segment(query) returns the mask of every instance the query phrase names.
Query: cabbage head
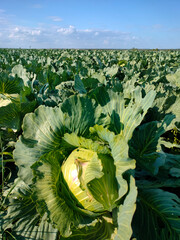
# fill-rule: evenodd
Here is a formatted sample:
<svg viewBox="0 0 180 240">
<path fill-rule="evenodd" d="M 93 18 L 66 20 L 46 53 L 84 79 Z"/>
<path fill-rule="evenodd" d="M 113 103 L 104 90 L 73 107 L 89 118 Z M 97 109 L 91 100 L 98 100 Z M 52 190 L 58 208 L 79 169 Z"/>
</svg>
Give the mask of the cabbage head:
<svg viewBox="0 0 180 240">
<path fill-rule="evenodd" d="M 131 238 L 132 234 L 131 222 L 136 208 L 137 188 L 135 184 L 134 172 L 136 161 L 129 157 L 129 144 L 135 128 L 140 125 L 147 111 L 151 106 L 155 97 L 155 92 L 151 91 L 142 97 L 141 89 L 137 87 L 131 95 L 131 99 L 125 99 L 123 93 L 116 93 L 108 90 L 105 95 L 97 93 L 92 96 L 85 95 L 81 96 L 73 96 L 57 107 L 40 106 L 34 112 L 26 115 L 23 122 L 23 133 L 17 142 L 13 157 L 19 169 L 15 186 L 10 195 L 10 204 L 4 224 L 6 229 L 11 228 L 17 239 L 86 239 L 98 239 L 127 240 Z"/>
</svg>

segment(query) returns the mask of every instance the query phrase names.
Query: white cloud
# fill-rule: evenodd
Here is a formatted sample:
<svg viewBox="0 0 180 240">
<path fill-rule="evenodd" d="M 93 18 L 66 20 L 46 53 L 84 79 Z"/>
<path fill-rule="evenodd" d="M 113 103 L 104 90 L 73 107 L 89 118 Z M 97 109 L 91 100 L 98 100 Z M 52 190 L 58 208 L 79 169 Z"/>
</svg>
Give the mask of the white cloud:
<svg viewBox="0 0 180 240">
<path fill-rule="evenodd" d="M 15 44 L 17 43 L 20 44 L 23 42 L 29 42 L 33 41 L 31 42 L 36 42 L 36 37 L 41 35 L 41 30 L 37 29 L 33 29 L 22 27 L 16 27 L 12 29 L 11 30 L 11 31 L 8 36 L 8 40 L 9 39 L 16 42 L 13 43 Z"/>
<path fill-rule="evenodd" d="M 78 48 L 126 48 L 134 46 L 134 41 L 138 42 L 138 39 L 135 39 L 135 36 L 133 36 L 129 33 L 118 31 L 105 30 L 89 29 L 77 29 L 73 26 L 70 25 L 69 27 L 65 28 L 58 28 L 57 30 L 59 41 L 61 40 L 61 44 L 65 43 L 67 47 Z"/>
<path fill-rule="evenodd" d="M 57 22 L 61 22 L 62 20 L 63 19 L 57 16 L 51 16 L 49 17 L 52 21 Z"/>
<path fill-rule="evenodd" d="M 80 32 L 84 33 L 82 32 L 87 33 L 92 33 L 93 31 L 93 29 L 80 29 L 76 31 Z"/>
<path fill-rule="evenodd" d="M 68 27 L 59 27 L 55 25 L 50 27 L 49 26 L 41 25 L 35 28 L 31 27 L 27 27 L 9 24 L 8 25 L 4 23 L 0 25 L 0 31 L 1 35 L 0 42 L 0 47 L 15 48 L 29 48 L 30 45 L 33 48 L 127 48 L 138 47 L 137 45 L 138 43 L 140 47 L 140 40 L 135 36 L 130 33 L 126 32 L 106 30 L 96 29 L 89 29 L 91 28 L 83 29 L 79 29 L 72 25 Z"/>
<path fill-rule="evenodd" d="M 67 28 L 59 28 L 58 27 L 57 32 L 62 34 L 65 35 L 71 35 L 71 34 L 76 32 L 76 30 L 74 26 L 71 25 Z"/>
<path fill-rule="evenodd" d="M 34 35 L 38 35 L 38 37 L 41 33 L 41 31 L 39 30 L 32 30 L 31 34 Z"/>
</svg>

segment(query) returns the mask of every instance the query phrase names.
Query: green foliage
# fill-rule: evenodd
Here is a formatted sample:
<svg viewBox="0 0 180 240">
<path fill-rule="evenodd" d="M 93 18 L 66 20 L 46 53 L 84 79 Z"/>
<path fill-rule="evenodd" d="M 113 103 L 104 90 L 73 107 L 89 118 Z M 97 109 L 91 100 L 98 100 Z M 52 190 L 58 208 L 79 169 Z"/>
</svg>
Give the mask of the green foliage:
<svg viewBox="0 0 180 240">
<path fill-rule="evenodd" d="M 160 189 L 149 189 L 147 190 L 143 190 L 139 191 L 138 195 L 137 210 L 134 216 L 133 223 L 135 229 L 134 234 L 138 240 L 144 239 L 145 234 L 146 235 L 146 239 L 150 240 L 151 239 L 164 240 L 169 239 L 176 240 L 180 239 L 179 217 L 180 207 L 180 201 L 178 197 L 174 194 L 164 191 Z"/>
<path fill-rule="evenodd" d="M 0 238 L 10 240 L 40 239 L 105 240 L 128 240 L 132 239 L 178 240 L 180 235 L 180 197 L 179 193 L 180 183 L 180 109 L 179 84 L 180 54 L 178 50 L 171 51 L 151 50 L 65 50 L 28 50 L 0 49 L 0 152 L 1 194 L 0 223 L 1 227 Z"/>
</svg>

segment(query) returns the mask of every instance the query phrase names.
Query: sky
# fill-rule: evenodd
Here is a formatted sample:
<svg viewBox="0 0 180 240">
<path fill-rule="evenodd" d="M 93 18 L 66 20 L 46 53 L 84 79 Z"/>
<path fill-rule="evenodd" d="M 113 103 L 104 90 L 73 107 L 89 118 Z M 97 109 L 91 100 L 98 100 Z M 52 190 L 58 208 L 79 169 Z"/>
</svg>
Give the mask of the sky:
<svg viewBox="0 0 180 240">
<path fill-rule="evenodd" d="M 0 0 L 0 48 L 71 48 L 122 49 L 141 48 L 175 49 L 180 48 L 180 0 L 123 0 L 68 0 Z"/>
</svg>

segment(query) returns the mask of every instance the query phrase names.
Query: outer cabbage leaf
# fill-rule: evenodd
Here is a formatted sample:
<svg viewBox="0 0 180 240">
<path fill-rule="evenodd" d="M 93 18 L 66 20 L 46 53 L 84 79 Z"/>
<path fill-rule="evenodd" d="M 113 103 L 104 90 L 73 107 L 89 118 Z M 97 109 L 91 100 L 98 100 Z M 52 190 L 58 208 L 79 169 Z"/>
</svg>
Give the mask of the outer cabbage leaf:
<svg viewBox="0 0 180 240">
<path fill-rule="evenodd" d="M 119 198 L 120 198 L 125 194 L 127 193 L 128 187 L 127 182 L 122 176 L 123 173 L 130 169 L 134 169 L 135 167 L 135 160 L 129 158 L 128 151 L 128 145 L 122 135 L 115 135 L 114 132 L 109 131 L 108 129 L 104 128 L 101 126 L 96 125 L 90 129 L 92 133 L 97 133 L 99 137 L 108 143 L 110 147 L 112 156 L 114 160 L 114 164 L 116 167 L 116 176 L 119 186 Z"/>
<path fill-rule="evenodd" d="M 73 96 L 75 97 L 71 97 L 64 102 L 61 106 L 62 111 L 65 115 L 65 125 L 71 133 L 72 132 L 73 132 L 81 136 L 86 136 L 89 132 L 89 127 L 93 126 L 99 120 L 100 110 L 98 113 L 96 110 L 96 104 L 86 97 L 81 97 Z"/>
<path fill-rule="evenodd" d="M 173 85 L 175 85 L 175 86 L 180 88 L 180 69 L 178 69 L 174 74 L 170 74 L 166 75 L 167 80 Z"/>
<path fill-rule="evenodd" d="M 173 88 L 164 88 L 166 87 L 162 84 L 159 84 L 158 87 L 157 91 L 156 89 L 157 94 L 152 107 L 146 116 L 145 119 L 146 122 L 153 121 L 162 121 L 165 117 L 166 115 L 173 114 L 175 117 L 171 123 L 168 127 L 167 130 L 170 130 L 174 128 L 175 127 L 179 129 L 180 129 L 180 120 L 179 122 L 180 116 L 180 99 L 178 91 L 174 91 Z M 153 85 L 148 85 L 148 83 L 145 87 L 146 91 L 148 89 L 154 89 Z"/>
<path fill-rule="evenodd" d="M 85 239 L 88 240 L 93 240 L 95 239 L 100 240 L 104 239 L 109 240 L 113 239 L 110 236 L 113 234 L 114 230 L 114 226 L 113 226 L 111 218 L 107 217 L 103 217 L 102 219 L 97 220 L 97 219 L 92 222 L 91 224 L 83 225 L 79 225 L 77 229 L 73 231 L 71 236 L 68 237 L 68 239 L 73 240 Z M 62 237 L 61 236 L 62 240 L 67 240 L 67 238 Z"/>
<path fill-rule="evenodd" d="M 13 81 L 13 84 L 12 81 L 10 86 L 9 83 L 10 79 L 9 81 L 8 79 L 7 85 L 5 89 L 8 92 L 12 92 L 12 94 L 8 94 L 6 93 L 0 94 L 0 116 L 1 114 L 0 123 L 0 127 L 9 128 L 13 129 L 15 131 L 19 131 L 21 127 L 22 120 L 25 114 L 29 112 L 31 112 L 36 108 L 37 104 L 34 95 L 31 93 L 31 89 L 27 87 L 23 87 L 23 86 L 19 80 L 19 85 L 18 87 L 18 83 Z M 32 94 L 33 98 L 29 99 L 29 96 Z M 14 93 L 15 91 L 19 93 Z"/>
<path fill-rule="evenodd" d="M 15 183 L 16 185 L 10 194 L 9 199 L 10 203 L 5 218 L 4 217 L 3 230 L 5 231 L 11 228 L 13 235 L 18 239 L 23 239 L 46 240 L 50 239 L 55 240 L 57 239 L 58 233 L 57 229 L 54 229 L 48 218 L 46 206 L 43 210 L 43 204 L 41 203 L 37 204 L 36 197 L 31 188 L 29 188 L 21 179 L 16 179 Z M 40 208 L 39 211 L 36 209 Z"/>
<path fill-rule="evenodd" d="M 28 86 L 30 82 L 28 76 L 28 74 L 25 68 L 20 64 L 17 64 L 19 65 L 15 65 L 12 69 L 11 72 L 12 76 L 16 76 L 16 75 L 23 80 L 25 86 Z"/>
<path fill-rule="evenodd" d="M 6 74 L 2 74 L 1 72 L 0 77 L 0 94 L 11 94 L 20 93 L 20 92 L 22 89 L 24 85 L 22 79 L 18 78 L 11 77 Z"/>
<path fill-rule="evenodd" d="M 165 163 L 162 167 L 161 170 L 165 175 L 165 172 L 168 172 L 169 175 L 176 178 L 176 180 L 174 180 L 174 185 L 176 185 L 179 179 L 180 182 L 180 155 L 168 154 L 167 152 L 165 155 Z M 180 184 L 179 185 L 180 187 Z"/>
<path fill-rule="evenodd" d="M 11 101 L 7 103 L 9 104 L 5 106 L 2 106 L 0 109 L 0 116 L 1 114 L 0 123 L 0 127 L 10 128 L 16 131 L 20 129 L 21 121 L 19 114 L 20 110 L 20 105 L 18 104 L 12 103 Z"/>
<path fill-rule="evenodd" d="M 131 175 L 130 184 L 130 189 L 128 194 L 123 204 L 119 207 L 117 215 L 118 215 L 118 226 L 115 234 L 113 234 L 113 240 L 128 240 L 130 239 L 132 234 L 131 223 L 136 207 L 137 188 L 136 188 L 134 179 Z"/>
<path fill-rule="evenodd" d="M 137 128 L 135 130 L 132 138 L 129 142 L 130 147 L 129 152 L 130 157 L 136 159 L 138 167 L 139 165 L 141 169 L 145 169 L 153 174 L 157 174 L 160 166 L 164 165 L 165 161 L 165 155 L 162 151 L 160 147 L 161 146 L 158 146 L 160 140 L 160 136 L 164 133 L 174 117 L 173 115 L 167 115 L 163 122 L 152 121 L 141 125 Z"/>
<path fill-rule="evenodd" d="M 145 96 L 146 97 L 142 97 L 141 89 L 140 88 L 136 88 L 132 94 L 132 98 L 127 101 L 124 97 L 123 93 L 115 93 L 112 91 L 108 91 L 108 94 L 104 92 L 101 93 L 100 104 L 103 104 L 103 110 L 101 110 L 103 114 L 110 116 L 110 130 L 114 131 L 117 135 L 120 133 L 124 135 L 125 140 L 128 141 L 132 136 L 132 134 L 135 128 L 140 124 L 148 110 L 151 107 L 155 97 L 156 93 L 153 91 L 148 92 Z M 97 99 L 95 93 L 96 95 L 95 91 L 92 97 Z M 109 121 L 108 119 L 105 121 Z M 99 95 L 98 91 L 97 94 Z"/>
<path fill-rule="evenodd" d="M 29 185 L 32 181 L 33 176 L 32 172 L 31 167 L 39 158 L 41 156 L 46 153 L 51 151 L 52 149 L 56 149 L 60 147 L 60 140 L 63 135 L 64 131 L 64 127 L 63 123 L 64 121 L 62 111 L 58 109 L 55 109 L 43 106 L 41 106 L 33 113 L 27 114 L 24 119 L 22 127 L 24 131 L 24 135 L 20 137 L 19 141 L 17 142 L 15 151 L 14 152 L 14 158 L 19 168 L 18 175 Z M 26 156 L 26 161 L 24 161 L 24 156 Z"/>
<path fill-rule="evenodd" d="M 173 191 L 180 186 L 180 177 L 179 173 L 180 165 L 180 156 L 174 154 L 162 153 L 163 155 L 163 160 L 164 164 L 163 165 L 159 167 L 159 171 L 156 175 L 152 175 L 150 171 L 148 171 L 148 169 L 139 167 L 136 171 L 135 176 L 136 180 L 136 184 L 139 190 L 140 189 L 161 188 L 170 189 Z"/>
<path fill-rule="evenodd" d="M 139 240 L 144 240 L 145 235 L 147 240 L 155 239 L 158 240 L 165 240 L 169 239 L 176 240 L 180 239 L 180 200 L 175 194 L 164 191 L 160 189 L 147 189 L 145 190 L 141 189 L 138 193 L 137 209 L 134 216 L 133 222 L 134 236 Z"/>
<path fill-rule="evenodd" d="M 79 75 L 76 75 L 75 78 L 74 82 L 74 86 L 75 90 L 76 90 L 80 93 L 86 93 L 86 90 L 82 81 Z"/>
<path fill-rule="evenodd" d="M 175 101 L 169 108 L 167 113 L 173 113 L 176 117 L 171 123 L 171 124 L 168 129 L 170 129 L 174 128 L 174 126 L 180 130 L 180 97 L 177 97 Z"/>
</svg>

